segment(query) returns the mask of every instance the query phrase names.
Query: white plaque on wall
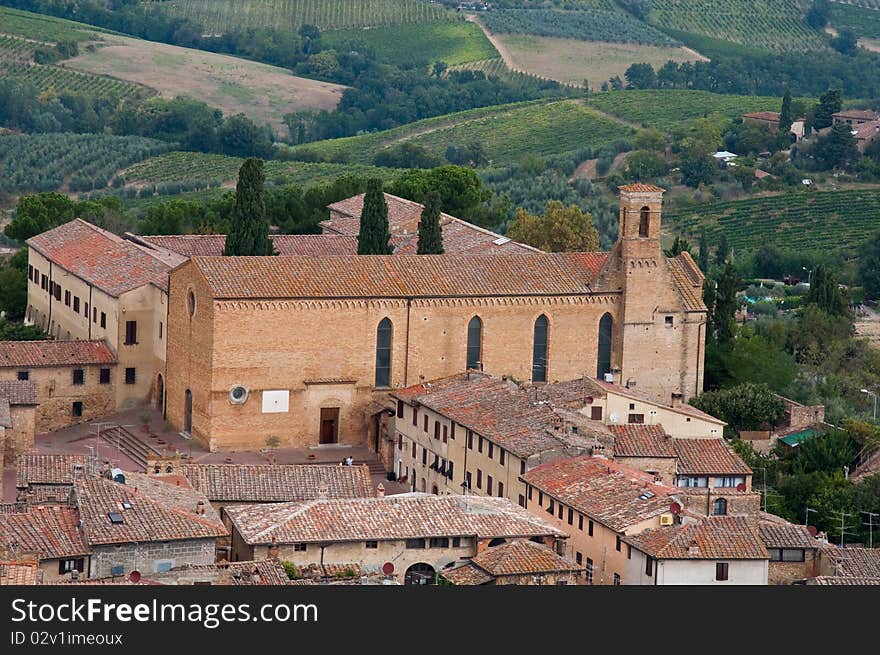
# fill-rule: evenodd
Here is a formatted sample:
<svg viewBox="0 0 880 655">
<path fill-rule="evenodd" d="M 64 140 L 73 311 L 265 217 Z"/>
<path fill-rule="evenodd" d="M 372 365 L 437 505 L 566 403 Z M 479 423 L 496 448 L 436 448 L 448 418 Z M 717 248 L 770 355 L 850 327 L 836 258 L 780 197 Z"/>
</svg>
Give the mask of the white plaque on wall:
<svg viewBox="0 0 880 655">
<path fill-rule="evenodd" d="M 289 411 L 289 390 L 267 390 L 262 392 L 262 413 L 285 413 Z"/>
</svg>

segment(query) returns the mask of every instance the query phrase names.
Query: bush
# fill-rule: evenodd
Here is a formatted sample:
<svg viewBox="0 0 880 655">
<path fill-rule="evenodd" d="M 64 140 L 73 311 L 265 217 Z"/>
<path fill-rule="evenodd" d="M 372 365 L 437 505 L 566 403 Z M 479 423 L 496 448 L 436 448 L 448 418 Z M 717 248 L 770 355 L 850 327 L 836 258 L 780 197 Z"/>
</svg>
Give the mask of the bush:
<svg viewBox="0 0 880 655">
<path fill-rule="evenodd" d="M 300 579 L 303 577 L 299 569 L 294 562 L 287 561 L 283 561 L 282 565 L 289 579 L 294 580 Z"/>
</svg>

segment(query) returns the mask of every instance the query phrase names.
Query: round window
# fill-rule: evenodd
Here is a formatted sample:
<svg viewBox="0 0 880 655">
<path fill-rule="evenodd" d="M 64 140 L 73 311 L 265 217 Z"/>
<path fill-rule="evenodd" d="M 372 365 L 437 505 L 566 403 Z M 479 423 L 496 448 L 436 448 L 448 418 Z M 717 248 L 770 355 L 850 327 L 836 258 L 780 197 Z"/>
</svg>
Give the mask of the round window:
<svg viewBox="0 0 880 655">
<path fill-rule="evenodd" d="M 194 315 L 196 305 L 196 301 L 194 293 L 191 289 L 187 296 L 187 305 L 190 316 Z"/>
<path fill-rule="evenodd" d="M 246 392 L 244 387 L 239 386 L 232 388 L 232 395 L 233 399 L 237 400 L 241 400 L 245 396 Z"/>
</svg>

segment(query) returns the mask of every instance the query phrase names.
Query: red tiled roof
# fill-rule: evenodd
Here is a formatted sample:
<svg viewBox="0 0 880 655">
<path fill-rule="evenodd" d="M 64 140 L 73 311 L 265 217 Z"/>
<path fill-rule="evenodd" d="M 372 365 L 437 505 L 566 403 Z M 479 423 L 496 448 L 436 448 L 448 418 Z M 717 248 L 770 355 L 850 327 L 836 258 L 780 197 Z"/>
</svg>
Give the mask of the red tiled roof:
<svg viewBox="0 0 880 655">
<path fill-rule="evenodd" d="M 691 438 L 673 439 L 674 451 L 678 459 L 676 469 L 677 475 L 747 475 L 753 472 L 722 438 L 695 439 Z"/>
<path fill-rule="evenodd" d="M 614 437 L 613 451 L 614 457 L 648 457 L 671 458 L 676 457 L 672 444 L 672 439 L 666 434 L 662 425 L 628 424 L 613 424 L 608 426 Z"/>
<path fill-rule="evenodd" d="M 810 585 L 837 586 L 875 586 L 880 585 L 880 577 L 871 578 L 869 577 L 846 577 L 824 576 L 817 576 L 816 578 L 808 579 L 806 583 Z"/>
<path fill-rule="evenodd" d="M 667 258 L 670 271 L 685 307 L 685 311 L 708 311 L 702 299 L 702 285 L 704 276 L 688 252 L 683 252 L 673 258 Z"/>
<path fill-rule="evenodd" d="M 193 488 L 205 494 L 210 501 L 255 502 L 287 502 L 318 498 L 324 485 L 328 498 L 369 497 L 373 495 L 372 483 L 367 465 L 349 466 L 307 464 L 303 465 L 234 465 L 212 464 L 186 464 L 179 471 L 186 476 Z"/>
<path fill-rule="evenodd" d="M 845 547 L 841 548 L 832 544 L 828 544 L 822 547 L 822 556 L 827 558 L 835 564 L 835 577 L 876 578 L 880 578 L 880 548 Z"/>
<path fill-rule="evenodd" d="M 222 562 L 204 565 L 185 565 L 160 573 L 146 573 L 146 582 L 165 585 L 182 584 L 191 584 L 195 581 L 209 581 L 211 585 L 235 586 L 288 585 L 290 581 L 280 561 L 276 557 L 263 560 L 254 561 Z"/>
<path fill-rule="evenodd" d="M 790 548 L 815 549 L 819 547 L 819 542 L 812 536 L 804 525 L 797 525 L 784 521 L 780 523 L 766 520 L 759 520 L 758 527 L 761 538 L 767 548 Z"/>
<path fill-rule="evenodd" d="M 576 571 L 582 568 L 573 562 L 562 557 L 545 545 L 526 540 L 517 540 L 489 548 L 474 557 L 470 561 L 491 575 L 495 576 L 558 572 Z"/>
<path fill-rule="evenodd" d="M 674 526 L 649 529 L 635 535 L 625 536 L 624 541 L 652 557 L 659 559 L 770 559 L 756 527 L 749 518 L 738 516 L 711 516 L 698 521 Z"/>
<path fill-rule="evenodd" d="M 82 477 L 76 481 L 77 500 L 87 542 L 91 545 L 137 542 L 201 539 L 226 536 L 228 532 L 216 512 L 203 494 L 194 490 L 165 484 L 143 474 L 127 472 L 125 484 L 98 477 Z M 123 523 L 112 524 L 108 516 L 112 511 L 122 514 Z M 197 503 L 202 501 L 204 514 L 197 514 Z M 123 503 L 129 503 L 132 508 L 124 508 Z"/>
<path fill-rule="evenodd" d="M 287 256 L 309 255 L 314 256 L 334 256 L 353 255 L 357 253 L 357 237 L 329 234 L 309 235 L 269 235 L 278 255 Z M 199 256 L 222 256 L 224 252 L 226 235 L 148 235 L 146 236 L 135 236 L 131 238 L 177 253 L 186 257 Z"/>
<path fill-rule="evenodd" d="M 621 191 L 629 193 L 662 193 L 666 191 L 665 189 L 653 185 L 642 183 L 635 183 L 617 187 Z"/>
<path fill-rule="evenodd" d="M 458 567 L 441 570 L 442 577 L 455 585 L 464 586 L 474 586 L 486 584 L 494 580 L 494 577 L 470 562 L 468 562 Z"/>
<path fill-rule="evenodd" d="M 37 405 L 35 382 L 28 381 L 10 380 L 0 381 L 0 398 L 6 399 L 10 405 Z"/>
<path fill-rule="evenodd" d="M 28 245 L 58 266 L 115 297 L 127 291 L 149 284 L 167 291 L 169 264 L 144 248 L 80 219 L 74 220 L 28 239 Z"/>
<path fill-rule="evenodd" d="M 0 561 L 0 586 L 18 586 L 25 585 L 29 586 L 41 584 L 42 580 L 42 572 L 38 567 L 36 562 L 12 562 Z"/>
<path fill-rule="evenodd" d="M 0 341 L 0 367 L 15 367 L 26 368 L 83 365 L 113 364 L 117 362 L 116 356 L 104 340 L 73 341 L 40 340 L 38 341 Z"/>
<path fill-rule="evenodd" d="M 606 253 L 538 253 L 527 255 L 509 255 L 502 257 L 482 255 L 428 255 L 320 257 L 193 257 L 190 261 L 204 274 L 214 298 L 298 298 L 435 297 L 451 296 L 468 297 L 553 295 L 590 295 L 588 286 L 596 277 L 606 258 Z"/>
<path fill-rule="evenodd" d="M 482 253 L 487 254 L 519 252 L 520 253 L 541 252 L 530 246 L 513 241 L 503 236 L 441 212 L 440 219 L 444 250 L 448 254 Z M 418 227 L 424 206 L 419 203 L 385 193 L 385 199 L 388 211 L 389 230 L 395 254 L 416 254 L 418 243 Z M 326 231 L 357 237 L 360 227 L 360 217 L 363 209 L 364 193 L 329 205 L 332 218 L 319 223 Z"/>
<path fill-rule="evenodd" d="M 17 488 L 22 489 L 32 485 L 72 485 L 74 468 L 78 465 L 85 467 L 87 458 L 85 455 L 46 454 L 37 453 L 23 453 L 17 459 Z"/>
<path fill-rule="evenodd" d="M 879 135 L 880 133 L 880 121 L 874 121 L 872 122 L 864 123 L 852 127 L 852 131 L 856 139 L 870 139 Z"/>
<path fill-rule="evenodd" d="M 452 537 L 503 538 L 542 536 L 564 536 L 557 528 L 505 498 L 449 495 L 401 494 L 382 497 L 331 500 L 321 499 L 289 503 L 246 505 L 224 508 L 234 526 L 248 544 L 270 544 L 273 539 L 279 544 L 306 542 L 338 542 L 372 540 L 394 540 L 411 538 Z"/>
<path fill-rule="evenodd" d="M 621 466 L 606 459 L 586 456 L 555 461 L 537 466 L 520 477 L 528 484 L 577 511 L 598 521 L 615 531 L 622 531 L 631 526 L 669 511 L 676 489 L 654 483 L 653 476 Z M 640 497 L 648 493 L 653 494 L 646 498 Z"/>
<path fill-rule="evenodd" d="M 880 114 L 876 111 L 868 109 L 869 110 L 855 109 L 848 109 L 832 114 L 833 118 L 851 119 L 860 120 L 866 120 L 870 121 L 880 118 Z"/>
<path fill-rule="evenodd" d="M 761 111 L 759 112 L 753 112 L 741 114 L 743 118 L 750 118 L 768 121 L 780 121 L 780 112 Z"/>
<path fill-rule="evenodd" d="M 77 509 L 59 506 L 32 507 L 28 512 L 9 514 L 0 523 L 0 545 L 9 550 L 37 554 L 40 559 L 52 559 L 81 556 L 91 552 L 78 526 L 79 516 Z"/>
</svg>

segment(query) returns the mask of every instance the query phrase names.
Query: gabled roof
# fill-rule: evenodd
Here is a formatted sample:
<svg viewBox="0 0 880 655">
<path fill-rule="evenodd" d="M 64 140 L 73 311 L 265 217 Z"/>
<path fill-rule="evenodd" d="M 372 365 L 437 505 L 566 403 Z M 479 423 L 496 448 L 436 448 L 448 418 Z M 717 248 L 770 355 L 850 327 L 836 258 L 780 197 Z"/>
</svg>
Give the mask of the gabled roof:
<svg viewBox="0 0 880 655">
<path fill-rule="evenodd" d="M 86 365 L 113 364 L 117 362 L 117 357 L 104 340 L 75 340 L 69 341 L 40 340 L 36 341 L 0 341 L 0 367 L 10 367 L 29 368 Z"/>
<path fill-rule="evenodd" d="M 828 557 L 835 565 L 835 577 L 880 578 L 880 548 L 845 547 L 843 548 L 830 544 L 822 546 L 822 557 Z"/>
<path fill-rule="evenodd" d="M 820 543 L 812 536 L 804 525 L 796 525 L 783 520 L 779 522 L 759 518 L 758 527 L 761 538 L 767 548 L 817 549 Z"/>
<path fill-rule="evenodd" d="M 486 255 L 412 255 L 316 257 L 194 257 L 189 261 L 204 275 L 213 298 L 230 299 L 409 297 L 476 297 L 501 296 L 592 295 L 589 284 L 595 279 L 608 253 L 536 253 L 527 255 L 490 256 Z"/>
<path fill-rule="evenodd" d="M 513 241 L 508 238 L 442 212 L 440 218 L 444 250 L 448 254 L 484 254 L 541 252 L 533 247 Z M 418 242 L 418 227 L 423 209 L 422 204 L 384 192 L 388 213 L 389 230 L 395 254 L 416 254 Z M 360 194 L 332 204 L 327 207 L 331 212 L 331 218 L 320 223 L 325 231 L 356 237 L 359 232 L 365 194 Z"/>
<path fill-rule="evenodd" d="M 472 558 L 464 565 L 442 571 L 442 576 L 457 585 L 478 585 L 485 584 L 501 576 L 518 576 L 534 574 L 567 573 L 580 571 L 584 568 L 564 558 L 545 545 L 525 540 L 517 540 L 489 548 Z"/>
<path fill-rule="evenodd" d="M 432 495 L 413 493 L 381 497 L 331 500 L 323 499 L 288 503 L 249 505 L 225 508 L 226 513 L 246 543 L 253 545 L 276 543 L 283 544 L 306 542 L 336 542 L 441 537 L 505 538 L 541 536 L 565 536 L 556 527 L 504 498 L 450 495 Z"/>
<path fill-rule="evenodd" d="M 743 118 L 749 118 L 768 121 L 780 121 L 780 112 L 762 111 L 757 112 L 753 112 L 741 114 Z"/>
<path fill-rule="evenodd" d="M 672 440 L 666 433 L 662 425 L 628 424 L 613 424 L 608 426 L 614 437 L 613 452 L 614 457 L 633 457 L 672 458 L 676 456 L 672 444 Z"/>
<path fill-rule="evenodd" d="M 0 561 L 0 586 L 18 586 L 25 585 L 29 586 L 41 584 L 43 577 L 42 572 L 34 561 L 28 562 L 17 562 Z"/>
<path fill-rule="evenodd" d="M 86 455 L 76 455 L 29 453 L 22 453 L 17 460 L 17 488 L 22 489 L 32 485 L 42 484 L 47 485 L 71 485 L 73 481 L 74 466 L 86 467 Z"/>
<path fill-rule="evenodd" d="M 675 257 L 667 258 L 669 269 L 680 295 L 686 311 L 708 311 L 702 299 L 702 292 L 703 274 L 689 253 L 685 251 Z"/>
<path fill-rule="evenodd" d="M 126 484 L 99 477 L 82 477 L 76 482 L 77 500 L 87 542 L 91 545 L 198 539 L 226 536 L 228 532 L 216 512 L 203 494 L 194 490 L 165 484 L 144 474 L 126 472 Z M 109 513 L 121 514 L 121 522 L 112 523 Z M 196 513 L 200 501 L 204 514 Z"/>
<path fill-rule="evenodd" d="M 59 506 L 32 507 L 28 512 L 8 514 L 0 523 L 0 546 L 12 551 L 37 554 L 40 559 L 53 559 L 82 556 L 88 554 L 90 550 L 82 534 L 78 528 L 79 516 L 77 509 Z"/>
<path fill-rule="evenodd" d="M 373 495 L 369 469 L 366 465 L 348 466 L 308 464 L 302 465 L 258 465 L 188 464 L 180 467 L 180 473 L 186 477 L 194 489 L 203 493 L 211 501 L 244 502 L 286 502 L 318 498 L 324 488 L 328 498 L 343 498 L 366 497 Z"/>
<path fill-rule="evenodd" d="M 644 183 L 634 183 L 626 185 L 620 186 L 618 188 L 621 192 L 631 193 L 663 193 L 667 190 L 657 186 Z"/>
<path fill-rule="evenodd" d="M 6 399 L 10 405 L 37 405 L 35 382 L 30 381 L 6 380 L 0 382 L 0 398 Z"/>
<path fill-rule="evenodd" d="M 673 446 L 677 458 L 676 473 L 680 475 L 748 475 L 753 472 L 721 437 L 703 439 L 685 438 L 673 439 Z"/>
<path fill-rule="evenodd" d="M 26 244 L 60 267 L 114 297 L 148 284 L 152 284 L 163 290 L 167 290 L 170 265 L 148 250 L 78 218 L 28 239 Z"/>
<path fill-rule="evenodd" d="M 540 465 L 520 476 L 523 481 L 578 512 L 598 521 L 612 530 L 622 532 L 631 526 L 668 512 L 674 499 L 675 489 L 655 483 L 651 475 L 625 467 L 602 458 L 585 456 L 560 460 Z"/>
<path fill-rule="evenodd" d="M 720 427 L 726 425 L 725 422 L 704 412 L 689 404 L 683 403 L 673 406 L 659 401 L 655 398 L 636 389 L 592 378 L 585 378 L 585 384 L 591 385 L 595 391 L 593 395 L 603 397 L 609 393 L 654 405 L 663 409 L 691 417 L 715 423 Z"/>
<path fill-rule="evenodd" d="M 302 255 L 321 256 L 326 255 L 330 256 L 353 255 L 357 253 L 357 237 L 330 234 L 308 235 L 269 235 L 278 256 L 298 256 Z M 225 247 L 226 235 L 126 235 L 131 240 L 139 241 L 149 246 L 156 246 L 179 254 L 185 257 L 200 256 L 223 256 Z"/>
<path fill-rule="evenodd" d="M 710 516 L 698 521 L 667 527 L 652 528 L 635 535 L 624 536 L 624 541 L 646 554 L 656 559 L 769 559 L 768 553 L 756 528 L 748 517 L 736 516 Z"/>
<path fill-rule="evenodd" d="M 870 121 L 880 118 L 880 114 L 876 111 L 868 109 L 867 110 L 859 109 L 848 109 L 832 114 L 833 118 L 864 120 Z"/>
</svg>

